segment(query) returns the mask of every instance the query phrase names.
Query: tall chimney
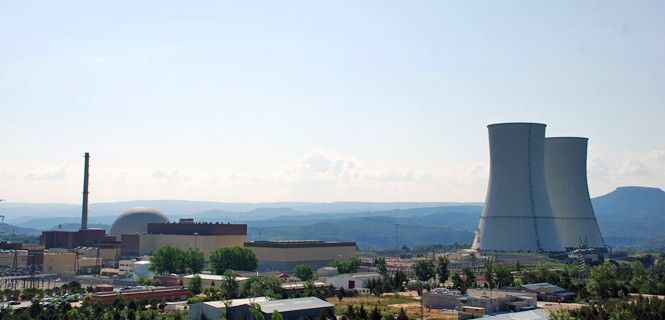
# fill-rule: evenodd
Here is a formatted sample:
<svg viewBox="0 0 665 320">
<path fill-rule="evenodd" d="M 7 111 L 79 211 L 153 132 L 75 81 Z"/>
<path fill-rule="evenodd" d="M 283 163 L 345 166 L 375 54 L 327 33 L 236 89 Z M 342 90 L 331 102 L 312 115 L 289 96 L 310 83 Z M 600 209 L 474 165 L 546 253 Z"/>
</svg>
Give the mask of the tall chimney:
<svg viewBox="0 0 665 320">
<path fill-rule="evenodd" d="M 84 230 L 88 229 L 88 201 L 89 169 L 89 161 L 90 155 L 86 151 L 84 158 L 85 158 L 84 171 L 83 190 L 82 211 L 81 226 L 80 230 Z"/>
</svg>

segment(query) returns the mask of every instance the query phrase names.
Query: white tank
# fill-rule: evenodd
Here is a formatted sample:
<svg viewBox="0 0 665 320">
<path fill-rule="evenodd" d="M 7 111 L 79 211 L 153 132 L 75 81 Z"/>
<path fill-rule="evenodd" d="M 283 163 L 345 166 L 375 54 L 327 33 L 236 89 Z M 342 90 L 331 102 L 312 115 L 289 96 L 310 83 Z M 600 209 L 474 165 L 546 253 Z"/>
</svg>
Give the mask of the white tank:
<svg viewBox="0 0 665 320">
<path fill-rule="evenodd" d="M 545 125 L 534 123 L 501 123 L 488 125 L 490 153 L 490 174 L 485 204 L 475 239 L 472 248 L 489 251 L 540 251 L 555 252 L 564 251 L 549 200 L 546 188 L 544 165 Z"/>
<path fill-rule="evenodd" d="M 577 137 L 553 137 L 546 139 L 545 148 L 545 167 L 547 188 L 553 212 L 558 226 L 560 237 L 565 248 L 570 249 L 581 247 L 604 248 L 604 243 L 597 222 L 589 195 L 586 166 L 587 162 L 587 149 L 588 139 Z"/>
</svg>

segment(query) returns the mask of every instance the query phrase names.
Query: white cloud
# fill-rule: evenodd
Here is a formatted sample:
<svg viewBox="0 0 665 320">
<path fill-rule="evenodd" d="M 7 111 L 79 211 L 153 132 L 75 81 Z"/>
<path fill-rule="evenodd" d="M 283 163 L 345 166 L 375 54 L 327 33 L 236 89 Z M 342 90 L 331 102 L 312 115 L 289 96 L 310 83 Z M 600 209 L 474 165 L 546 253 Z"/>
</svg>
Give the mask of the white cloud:
<svg viewBox="0 0 665 320">
<path fill-rule="evenodd" d="M 48 170 L 44 172 L 35 173 L 33 172 L 28 173 L 25 175 L 25 179 L 34 180 L 61 180 L 67 178 L 69 175 L 68 170 L 66 165 L 61 168 L 56 170 Z"/>
<path fill-rule="evenodd" d="M 651 174 L 650 170 L 647 167 L 644 162 L 638 160 L 632 159 L 628 159 L 630 160 L 625 161 L 623 165 L 619 171 L 619 174 L 626 176 L 645 176 Z"/>
<path fill-rule="evenodd" d="M 609 177 L 611 173 L 608 165 L 605 159 L 599 155 L 594 155 L 589 158 L 588 163 L 588 176 L 594 178 L 605 178 Z"/>
</svg>

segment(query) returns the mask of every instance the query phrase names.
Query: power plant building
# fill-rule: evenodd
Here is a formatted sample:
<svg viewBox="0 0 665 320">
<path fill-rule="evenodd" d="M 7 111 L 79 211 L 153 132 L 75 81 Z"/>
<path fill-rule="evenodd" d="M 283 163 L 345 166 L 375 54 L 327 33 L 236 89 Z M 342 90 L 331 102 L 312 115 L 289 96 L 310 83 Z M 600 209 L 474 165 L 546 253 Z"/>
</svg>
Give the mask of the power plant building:
<svg viewBox="0 0 665 320">
<path fill-rule="evenodd" d="M 548 196 L 545 173 L 545 125 L 536 123 L 502 123 L 489 125 L 490 172 L 485 204 L 475 239 L 471 248 L 488 251 L 535 251 L 558 252 L 565 250 L 561 242 L 558 229 Z"/>
<path fill-rule="evenodd" d="M 255 241 L 243 243 L 245 247 L 253 251 L 259 261 L 258 271 L 273 271 L 292 272 L 296 265 L 303 264 L 308 264 L 315 268 L 329 266 L 332 261 L 337 260 L 347 260 L 356 256 L 357 247 L 355 242 L 326 241 L 319 240 L 294 240 L 290 241 Z"/>
<path fill-rule="evenodd" d="M 586 166 L 587 160 L 587 151 L 588 139 L 577 137 L 552 137 L 545 140 L 545 167 L 547 188 L 551 205 L 557 224 L 563 246 L 568 249 L 573 249 L 581 247 L 594 248 L 604 248 L 604 243 L 597 222 L 589 195 Z"/>
</svg>

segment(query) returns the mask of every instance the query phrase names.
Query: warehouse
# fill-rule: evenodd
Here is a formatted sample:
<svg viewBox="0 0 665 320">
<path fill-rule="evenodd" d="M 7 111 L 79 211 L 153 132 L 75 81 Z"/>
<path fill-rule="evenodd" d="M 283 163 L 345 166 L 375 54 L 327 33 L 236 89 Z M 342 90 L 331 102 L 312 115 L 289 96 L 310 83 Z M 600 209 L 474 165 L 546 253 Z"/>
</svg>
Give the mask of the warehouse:
<svg viewBox="0 0 665 320">
<path fill-rule="evenodd" d="M 291 241 L 259 241 L 245 242 L 244 246 L 254 252 L 259 261 L 258 271 L 274 271 L 291 272 L 297 264 L 308 264 L 315 268 L 329 266 L 332 261 L 337 260 L 347 260 L 356 256 L 356 242 L 350 242 L 326 241 L 312 240 L 295 240 Z"/>
</svg>

